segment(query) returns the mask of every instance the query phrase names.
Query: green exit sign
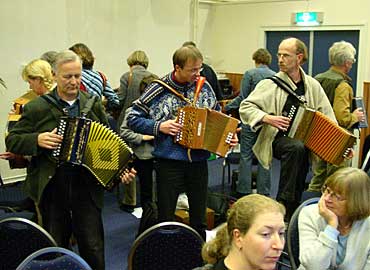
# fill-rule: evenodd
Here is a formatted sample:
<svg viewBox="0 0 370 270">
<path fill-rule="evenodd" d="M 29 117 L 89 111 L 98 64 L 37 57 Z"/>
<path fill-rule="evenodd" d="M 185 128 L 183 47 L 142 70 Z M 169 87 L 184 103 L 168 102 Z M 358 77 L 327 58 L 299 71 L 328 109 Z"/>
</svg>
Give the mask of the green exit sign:
<svg viewBox="0 0 370 270">
<path fill-rule="evenodd" d="M 322 24 L 323 20 L 323 12 L 296 12 L 294 18 L 294 23 L 301 26 L 311 26 L 318 25 Z"/>
</svg>

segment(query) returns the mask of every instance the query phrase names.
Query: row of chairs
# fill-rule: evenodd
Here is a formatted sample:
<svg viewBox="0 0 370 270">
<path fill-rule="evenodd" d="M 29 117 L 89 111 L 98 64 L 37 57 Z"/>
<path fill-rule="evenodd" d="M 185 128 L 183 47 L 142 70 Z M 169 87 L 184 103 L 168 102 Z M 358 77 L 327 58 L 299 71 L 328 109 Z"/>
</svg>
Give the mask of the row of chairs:
<svg viewBox="0 0 370 270">
<path fill-rule="evenodd" d="M 12 269 L 21 270 L 44 270 L 48 269 L 63 270 L 91 270 L 91 268 L 80 256 L 73 252 L 57 246 L 55 241 L 50 234 L 37 224 L 27 219 L 16 217 L 11 217 L 0 220 L 0 256 L 1 260 L 0 265 L 0 270 L 8 270 Z"/>
<path fill-rule="evenodd" d="M 18 270 L 33 269 L 37 270 L 56 269 L 83 270 L 91 270 L 90 266 L 77 254 L 64 248 L 57 247 L 56 243 L 49 233 L 35 223 L 26 219 L 13 217 L 4 219 L 0 221 L 0 270 L 16 269 Z M 128 259 L 128 270 L 149 269 L 155 270 L 164 269 L 169 269 L 188 270 L 202 265 L 201 249 L 204 242 L 201 236 L 193 229 L 187 225 L 176 222 L 164 222 L 153 226 L 145 231 L 136 239 L 131 248 Z M 278 265 L 278 269 L 291 269 L 296 270 L 299 265 L 299 248 L 298 217 L 302 208 L 310 204 L 317 203 L 320 198 L 311 198 L 302 203 L 293 215 L 288 226 L 287 237 L 287 242 L 288 254 L 284 253 L 282 257 L 289 257 L 290 265 L 286 263 L 282 258 Z"/>
</svg>

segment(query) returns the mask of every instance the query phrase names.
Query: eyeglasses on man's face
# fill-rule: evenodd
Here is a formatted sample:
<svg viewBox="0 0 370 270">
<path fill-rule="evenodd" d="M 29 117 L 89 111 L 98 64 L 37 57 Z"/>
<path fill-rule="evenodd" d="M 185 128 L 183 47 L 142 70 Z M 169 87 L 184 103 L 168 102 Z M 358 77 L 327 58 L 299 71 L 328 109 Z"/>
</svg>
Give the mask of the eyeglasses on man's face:
<svg viewBox="0 0 370 270">
<path fill-rule="evenodd" d="M 204 67 L 200 67 L 200 68 L 184 69 L 186 72 L 190 72 L 192 74 L 196 74 L 202 72 L 203 68 Z"/>
<path fill-rule="evenodd" d="M 321 191 L 324 195 L 328 195 L 329 193 L 329 195 L 333 200 L 338 201 L 343 201 L 347 200 L 340 195 L 331 190 L 327 185 L 323 185 L 321 189 Z"/>
</svg>

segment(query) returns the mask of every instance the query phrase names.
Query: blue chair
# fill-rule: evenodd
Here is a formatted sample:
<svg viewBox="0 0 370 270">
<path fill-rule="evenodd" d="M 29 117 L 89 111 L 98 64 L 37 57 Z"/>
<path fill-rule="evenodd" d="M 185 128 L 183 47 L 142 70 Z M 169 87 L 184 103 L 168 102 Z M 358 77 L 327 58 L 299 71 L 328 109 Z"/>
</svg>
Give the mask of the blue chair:
<svg viewBox="0 0 370 270">
<path fill-rule="evenodd" d="M 287 237 L 287 243 L 289 258 L 291 266 L 292 269 L 295 270 L 299 267 L 300 263 L 299 258 L 299 239 L 298 222 L 298 218 L 301 210 L 306 206 L 313 204 L 318 203 L 320 197 L 314 197 L 316 198 L 311 198 L 303 202 L 295 211 L 292 216 L 288 226 Z"/>
<path fill-rule="evenodd" d="M 35 223 L 27 219 L 15 217 L 7 218 L 0 221 L 0 269 L 5 270 L 15 269 L 27 256 L 40 249 L 46 247 L 55 246 L 57 245 L 54 239 L 45 230 Z"/>
<path fill-rule="evenodd" d="M 59 247 L 48 247 L 39 250 L 28 256 L 15 270 L 46 270 L 50 269 L 57 270 L 92 270 L 92 268 L 77 254 L 67 249 Z"/>
<path fill-rule="evenodd" d="M 128 265 L 128 270 L 141 270 L 145 269 L 156 270 L 170 269 L 183 270 L 189 270 L 203 265 L 203 261 L 201 255 L 202 246 L 204 242 L 200 235 L 195 230 L 189 226 L 178 222 L 164 222 L 155 225 L 143 232 L 135 241 L 129 252 Z"/>
</svg>

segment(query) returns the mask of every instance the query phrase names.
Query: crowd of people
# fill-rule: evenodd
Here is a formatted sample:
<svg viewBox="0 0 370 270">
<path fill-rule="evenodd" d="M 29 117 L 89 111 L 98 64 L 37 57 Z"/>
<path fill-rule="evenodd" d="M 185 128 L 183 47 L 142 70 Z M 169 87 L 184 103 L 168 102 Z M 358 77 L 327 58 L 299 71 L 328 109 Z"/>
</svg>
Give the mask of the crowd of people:
<svg viewBox="0 0 370 270">
<path fill-rule="evenodd" d="M 223 98 L 215 72 L 203 62 L 203 55 L 193 42 L 186 42 L 172 55 L 173 67 L 166 75 L 159 77 L 148 70 L 149 59 L 145 52 L 140 50 L 133 51 L 127 58 L 129 70 L 122 75 L 119 88 L 114 91 L 104 73 L 93 69 L 95 58 L 91 50 L 84 43 L 78 43 L 61 52 L 50 51 L 29 63 L 21 75 L 35 94 L 19 111 L 11 110 L 10 115 L 17 113 L 21 116 L 5 137 L 7 152 L 0 154 L 1 158 L 12 160 L 18 157 L 26 159 L 27 176 L 22 186 L 38 211 L 38 221 L 53 237 L 60 246 L 68 248 L 72 234 L 77 242 L 80 255 L 95 269 L 105 269 L 104 246 L 104 231 L 101 213 L 103 206 L 104 188 L 85 167 L 71 163 L 59 163 L 51 154 L 63 143 L 63 136 L 56 130 L 61 117 L 85 117 L 111 128 L 131 146 L 136 156 L 131 169 L 127 169 L 119 176 L 125 190 L 119 204 L 122 210 L 132 212 L 136 205 L 136 176 L 140 181 L 140 202 L 144 212 L 154 202 L 158 208 L 158 222 L 173 220 L 179 194 L 186 192 L 189 204 L 190 225 L 206 240 L 205 222 L 208 184 L 208 159 L 211 153 L 206 150 L 190 149 L 175 142 L 174 137 L 184 128 L 176 119 L 179 109 L 187 105 L 221 111 L 218 100 Z M 301 202 L 308 170 L 311 165 L 313 174 L 307 191 L 322 192 L 319 203 L 304 208 L 299 217 L 300 257 L 300 269 L 370 269 L 369 225 L 370 207 L 370 179 L 366 173 L 351 166 L 351 159 L 346 159 L 339 165 L 330 164 L 308 149 L 303 142 L 287 135 L 293 121 L 289 116 L 290 108 L 303 105 L 326 115 L 332 121 L 350 132 L 365 118 L 362 108 L 353 108 L 352 99 L 354 95 L 348 74 L 355 62 L 356 49 L 346 41 L 335 42 L 329 50 L 330 69 L 314 78 L 306 74 L 301 66 L 308 60 L 307 46 L 298 38 L 288 38 L 281 41 L 277 53 L 279 72 L 269 69 L 272 57 L 266 49 L 260 48 L 252 56 L 255 68 L 246 71 L 241 82 L 240 94 L 225 106 L 225 111 L 239 110 L 241 123 L 240 142 L 236 131 L 228 144 L 230 149 L 240 143 L 241 156 L 236 194 L 237 200 L 229 210 L 226 223 L 219 227 L 216 238 L 205 244 L 202 253 L 206 265 L 199 269 L 274 269 L 284 248 L 286 225 Z M 280 175 L 276 200 L 271 197 L 271 166 L 273 157 L 280 160 Z M 252 194 L 252 159 L 258 160 L 257 194 Z M 198 96 L 195 92 L 197 81 L 201 75 L 207 77 Z"/>
</svg>

